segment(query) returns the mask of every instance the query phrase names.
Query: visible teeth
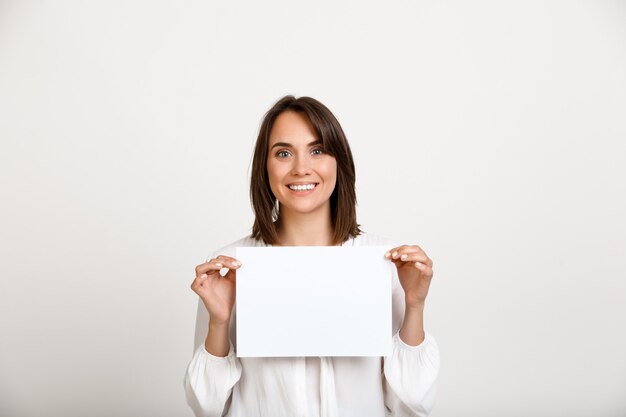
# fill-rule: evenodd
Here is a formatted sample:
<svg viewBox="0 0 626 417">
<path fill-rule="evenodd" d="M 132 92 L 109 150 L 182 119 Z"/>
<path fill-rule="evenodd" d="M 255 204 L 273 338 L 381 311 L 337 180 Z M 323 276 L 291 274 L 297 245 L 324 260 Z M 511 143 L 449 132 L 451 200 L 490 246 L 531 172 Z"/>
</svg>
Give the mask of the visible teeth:
<svg viewBox="0 0 626 417">
<path fill-rule="evenodd" d="M 315 186 L 315 184 L 307 184 L 305 185 L 289 185 L 289 188 L 296 191 L 301 191 L 310 190 L 314 188 Z"/>
</svg>

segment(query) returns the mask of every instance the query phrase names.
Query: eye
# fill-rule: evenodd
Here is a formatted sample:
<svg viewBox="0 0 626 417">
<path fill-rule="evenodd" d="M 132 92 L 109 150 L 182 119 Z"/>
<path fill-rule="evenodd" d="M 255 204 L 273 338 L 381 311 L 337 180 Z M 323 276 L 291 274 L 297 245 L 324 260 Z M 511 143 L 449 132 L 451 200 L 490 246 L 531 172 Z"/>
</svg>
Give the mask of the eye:
<svg viewBox="0 0 626 417">
<path fill-rule="evenodd" d="M 280 158 L 284 158 L 288 156 L 289 156 L 290 153 L 289 152 L 285 150 L 281 150 L 276 153 L 276 157 L 277 156 Z"/>
<path fill-rule="evenodd" d="M 320 155 L 324 153 L 322 148 L 316 148 L 312 150 L 312 153 L 315 155 Z"/>
</svg>

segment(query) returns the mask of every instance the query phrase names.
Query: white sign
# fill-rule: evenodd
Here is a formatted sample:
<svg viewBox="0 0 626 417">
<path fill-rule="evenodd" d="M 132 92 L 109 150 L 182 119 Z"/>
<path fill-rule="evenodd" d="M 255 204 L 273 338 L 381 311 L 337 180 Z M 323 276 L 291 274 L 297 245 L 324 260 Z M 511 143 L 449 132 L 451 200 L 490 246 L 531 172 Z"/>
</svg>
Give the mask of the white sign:
<svg viewBox="0 0 626 417">
<path fill-rule="evenodd" d="M 394 264 L 383 256 L 389 248 L 381 246 L 343 247 L 300 246 L 296 247 L 237 247 L 235 256 L 243 265 L 237 270 L 236 294 L 237 357 L 334 356 L 387 356 L 391 354 L 392 319 L 391 314 L 391 291 Z"/>
</svg>

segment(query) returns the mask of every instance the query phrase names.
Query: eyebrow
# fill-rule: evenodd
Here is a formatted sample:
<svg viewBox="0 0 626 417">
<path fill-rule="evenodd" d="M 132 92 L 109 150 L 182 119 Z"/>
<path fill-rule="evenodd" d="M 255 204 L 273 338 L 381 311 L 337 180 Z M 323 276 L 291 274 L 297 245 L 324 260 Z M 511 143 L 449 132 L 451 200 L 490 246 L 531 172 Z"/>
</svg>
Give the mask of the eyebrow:
<svg viewBox="0 0 626 417">
<path fill-rule="evenodd" d="M 270 150 L 274 148 L 275 147 L 293 147 L 290 143 L 282 142 L 277 142 L 272 146 Z M 322 141 L 320 140 L 316 140 L 312 142 L 310 142 L 307 146 L 309 147 L 320 144 L 322 144 Z"/>
</svg>

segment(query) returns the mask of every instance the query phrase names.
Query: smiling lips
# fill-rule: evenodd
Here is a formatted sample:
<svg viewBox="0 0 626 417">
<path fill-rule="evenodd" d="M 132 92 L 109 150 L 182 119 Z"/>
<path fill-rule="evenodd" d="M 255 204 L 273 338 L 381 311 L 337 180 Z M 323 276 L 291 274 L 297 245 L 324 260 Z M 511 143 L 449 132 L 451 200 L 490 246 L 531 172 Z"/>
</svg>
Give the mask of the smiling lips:
<svg viewBox="0 0 626 417">
<path fill-rule="evenodd" d="M 293 191 L 297 192 L 302 193 L 313 190 L 318 184 L 319 183 L 310 183 L 306 184 L 292 184 L 288 185 L 288 188 Z"/>
</svg>

